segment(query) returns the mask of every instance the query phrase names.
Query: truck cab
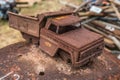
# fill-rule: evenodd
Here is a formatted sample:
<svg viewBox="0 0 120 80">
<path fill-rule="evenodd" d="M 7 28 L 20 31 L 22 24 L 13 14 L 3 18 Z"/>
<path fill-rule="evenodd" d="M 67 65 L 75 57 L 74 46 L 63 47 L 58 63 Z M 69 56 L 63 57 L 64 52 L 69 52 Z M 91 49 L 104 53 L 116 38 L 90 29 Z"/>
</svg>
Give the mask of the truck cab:
<svg viewBox="0 0 120 80">
<path fill-rule="evenodd" d="M 63 60 L 64 60 L 68 63 L 72 64 L 74 67 L 78 67 L 83 65 L 87 63 L 91 59 L 95 58 L 96 57 L 102 53 L 104 47 L 104 43 L 103 36 L 100 35 L 87 30 L 80 25 L 80 18 L 71 14 L 71 15 L 60 16 L 48 19 L 48 20 L 45 27 L 41 29 L 40 34 L 40 49 L 44 51 L 50 55 L 51 56 L 55 56 L 57 54 L 61 56 Z"/>
</svg>

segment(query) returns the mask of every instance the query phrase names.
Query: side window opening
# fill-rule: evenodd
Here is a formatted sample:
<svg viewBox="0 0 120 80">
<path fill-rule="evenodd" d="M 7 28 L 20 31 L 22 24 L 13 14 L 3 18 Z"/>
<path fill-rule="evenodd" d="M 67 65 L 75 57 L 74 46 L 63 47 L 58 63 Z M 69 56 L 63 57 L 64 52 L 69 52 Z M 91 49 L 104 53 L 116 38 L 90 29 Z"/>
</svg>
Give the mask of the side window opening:
<svg viewBox="0 0 120 80">
<path fill-rule="evenodd" d="M 60 34 L 71 31 L 72 30 L 74 30 L 80 27 L 77 27 L 79 26 L 73 25 L 61 26 L 57 26 L 53 24 L 51 24 L 48 29 L 49 30 L 58 34 Z M 56 28 L 58 27 L 58 29 Z"/>
<path fill-rule="evenodd" d="M 56 33 L 57 27 L 58 26 L 56 26 L 52 24 L 51 24 L 49 28 L 49 30 L 50 30 Z"/>
<path fill-rule="evenodd" d="M 59 35 L 60 34 L 73 30 L 77 28 L 76 26 L 68 25 L 70 26 L 66 26 L 60 27 L 59 31 Z"/>
</svg>

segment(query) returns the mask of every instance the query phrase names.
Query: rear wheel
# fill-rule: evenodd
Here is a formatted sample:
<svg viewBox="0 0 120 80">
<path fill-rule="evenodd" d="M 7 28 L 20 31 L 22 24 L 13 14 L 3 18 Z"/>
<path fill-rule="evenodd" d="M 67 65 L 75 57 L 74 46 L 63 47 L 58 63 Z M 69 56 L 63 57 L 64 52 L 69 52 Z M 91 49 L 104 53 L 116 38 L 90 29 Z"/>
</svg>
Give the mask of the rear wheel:
<svg viewBox="0 0 120 80">
<path fill-rule="evenodd" d="M 38 46 L 39 44 L 39 39 L 31 36 L 22 32 L 21 31 L 23 38 L 27 41 L 29 42 L 27 43 L 32 43 Z"/>
<path fill-rule="evenodd" d="M 21 33 L 24 39 L 30 43 L 32 43 L 32 39 L 26 34 L 22 32 Z"/>
</svg>

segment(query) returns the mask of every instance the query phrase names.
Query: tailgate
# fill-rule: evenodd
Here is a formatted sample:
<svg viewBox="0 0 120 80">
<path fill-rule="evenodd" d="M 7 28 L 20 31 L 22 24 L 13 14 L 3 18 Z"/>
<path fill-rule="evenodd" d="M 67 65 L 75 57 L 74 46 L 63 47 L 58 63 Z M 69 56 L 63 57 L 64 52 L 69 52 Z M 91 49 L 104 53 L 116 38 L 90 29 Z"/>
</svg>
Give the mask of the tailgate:
<svg viewBox="0 0 120 80">
<path fill-rule="evenodd" d="M 36 37 L 39 37 L 39 27 L 40 29 L 39 24 L 39 20 L 37 18 L 31 17 L 22 16 L 14 13 L 9 12 L 8 15 L 9 13 L 9 26 L 16 29 L 20 31 L 28 34 Z"/>
</svg>

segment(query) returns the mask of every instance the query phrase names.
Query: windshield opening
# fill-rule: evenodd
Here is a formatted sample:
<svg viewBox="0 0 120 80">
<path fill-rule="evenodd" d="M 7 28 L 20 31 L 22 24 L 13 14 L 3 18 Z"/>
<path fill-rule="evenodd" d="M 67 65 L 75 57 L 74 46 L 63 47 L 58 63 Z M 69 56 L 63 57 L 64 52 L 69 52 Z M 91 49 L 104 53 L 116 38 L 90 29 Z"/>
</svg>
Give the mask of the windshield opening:
<svg viewBox="0 0 120 80">
<path fill-rule="evenodd" d="M 58 34 L 62 34 L 66 32 L 68 32 L 72 30 L 78 29 L 80 26 L 80 24 L 78 25 L 79 24 L 75 25 L 77 24 L 72 25 L 62 26 L 57 26 L 53 24 L 51 24 L 49 28 L 49 30 Z M 57 27 L 58 27 L 58 28 L 57 29 Z"/>
</svg>

